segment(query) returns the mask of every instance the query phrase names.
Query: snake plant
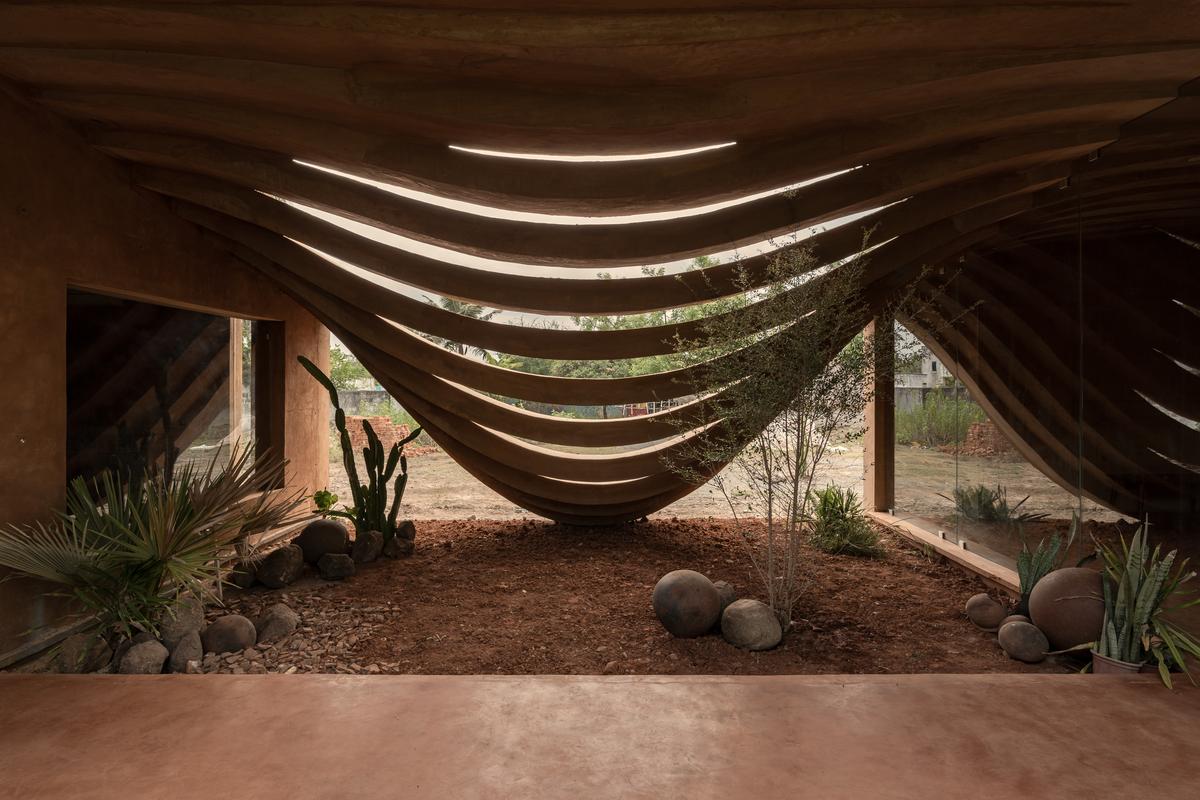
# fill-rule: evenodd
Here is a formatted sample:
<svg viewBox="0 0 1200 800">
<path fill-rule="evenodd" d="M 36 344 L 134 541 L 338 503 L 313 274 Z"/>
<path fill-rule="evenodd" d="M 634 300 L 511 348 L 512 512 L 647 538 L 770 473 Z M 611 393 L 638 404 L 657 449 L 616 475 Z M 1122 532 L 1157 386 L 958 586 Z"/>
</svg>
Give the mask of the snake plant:
<svg viewBox="0 0 1200 800">
<path fill-rule="evenodd" d="M 1131 663 L 1143 663 L 1152 658 L 1165 685 L 1171 686 L 1170 669 L 1173 664 L 1195 682 L 1185 661 L 1185 656 L 1200 658 L 1200 642 L 1166 618 L 1167 612 L 1200 604 L 1200 598 L 1187 600 L 1169 609 L 1164 606 L 1169 599 L 1185 597 L 1195 592 L 1183 588 L 1197 573 L 1188 570 L 1188 559 L 1177 562 L 1177 550 L 1162 555 L 1160 545 L 1150 551 L 1147 536 L 1148 524 L 1142 524 L 1127 544 L 1122 536 L 1119 551 L 1102 543 L 1099 548 L 1104 563 L 1103 576 L 1105 615 L 1101 636 L 1093 649 L 1100 655 Z"/>
</svg>

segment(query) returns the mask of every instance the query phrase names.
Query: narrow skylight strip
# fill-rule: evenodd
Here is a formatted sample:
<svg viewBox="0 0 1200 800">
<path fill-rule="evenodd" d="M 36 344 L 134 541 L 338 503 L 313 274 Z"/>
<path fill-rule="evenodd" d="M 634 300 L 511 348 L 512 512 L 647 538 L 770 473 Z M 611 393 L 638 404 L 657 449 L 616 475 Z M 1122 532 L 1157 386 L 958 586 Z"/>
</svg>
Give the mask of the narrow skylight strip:
<svg viewBox="0 0 1200 800">
<path fill-rule="evenodd" d="M 449 145 L 450 149 L 483 156 L 514 159 L 562 162 L 618 162 L 639 161 L 674 158 L 736 146 L 735 140 L 709 145 L 699 146 L 690 148 L 640 153 L 601 155 L 602 154 L 581 155 L 544 154 L 503 151 L 457 145 Z"/>
<path fill-rule="evenodd" d="M 1139 390 L 1134 390 L 1141 398 L 1160 412 L 1170 418 L 1182 425 L 1195 431 L 1200 432 L 1200 422 L 1179 414 L 1169 409 L 1151 398 Z"/>
<path fill-rule="evenodd" d="M 1189 464 L 1173 458 L 1153 448 L 1148 447 L 1147 450 L 1159 457 L 1181 468 L 1195 473 L 1200 474 L 1200 466 Z"/>
<path fill-rule="evenodd" d="M 516 275 L 573 279 L 594 278 L 595 275 L 579 268 L 524 264 L 493 259 L 462 252 L 403 236 L 390 231 L 297 202 L 263 192 L 265 196 L 271 197 L 315 218 L 357 235 L 413 254 L 483 271 Z M 766 254 L 798 243 L 815 235 L 873 215 L 895 203 L 860 211 L 814 226 L 806 227 L 793 232 L 733 249 L 716 252 L 706 255 L 715 263 Z M 665 274 L 675 274 L 688 270 L 694 261 L 693 257 L 666 262 L 658 262 L 645 265 L 650 268 L 665 268 Z M 615 278 L 642 277 L 642 266 L 604 268 L 604 272 Z"/>
<path fill-rule="evenodd" d="M 1177 359 L 1158 348 L 1154 348 L 1156 352 L 1157 352 L 1174 363 L 1180 368 L 1188 372 L 1193 375 L 1200 377 L 1200 368 L 1191 365 Z"/>
<path fill-rule="evenodd" d="M 294 163 L 376 188 L 408 199 L 479 216 L 543 224 L 572 225 L 600 225 L 623 224 L 668 220 L 701 215 L 747 203 L 767 197 L 792 191 L 845 174 L 861 167 L 853 167 L 792 184 L 727 201 L 674 211 L 606 216 L 561 215 L 504 209 L 445 197 L 357 175 L 314 163 L 296 159 Z"/>
</svg>

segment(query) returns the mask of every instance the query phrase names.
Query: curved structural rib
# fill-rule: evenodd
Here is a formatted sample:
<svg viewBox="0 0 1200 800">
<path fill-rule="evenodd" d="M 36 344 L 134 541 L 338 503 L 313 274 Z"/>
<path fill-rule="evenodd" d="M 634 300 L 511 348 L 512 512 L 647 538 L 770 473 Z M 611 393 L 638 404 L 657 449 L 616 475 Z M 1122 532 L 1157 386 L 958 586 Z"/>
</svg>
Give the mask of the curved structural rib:
<svg viewBox="0 0 1200 800">
<path fill-rule="evenodd" d="M 819 266 L 830 268 L 870 247 L 864 297 L 880 305 L 915 283 L 928 302 L 907 320 L 950 363 L 1022 452 L 1053 479 L 1127 514 L 1200 517 L 1200 165 L 1200 6 L 1148 2 L 897 4 L 885 12 L 869 4 L 619 0 L 596 7 L 558 0 L 482 4 L 468 16 L 442 3 L 112 3 L 0 3 L 0 76 L 81 128 L 97 149 L 130 166 L 130 177 L 312 309 L 472 475 L 535 513 L 578 524 L 619 522 L 653 512 L 693 489 L 662 465 L 681 439 L 721 428 L 700 367 L 620 379 L 570 380 L 503 369 L 438 347 L 426 334 L 501 353 L 583 360 L 653 356 L 703 332 L 694 321 L 617 331 L 529 328 L 464 317 L 420 301 L 421 291 L 504 310 L 559 316 L 645 313 L 726 299 L 767 279 L 770 252 L 803 232 Z M 517 401 L 590 406 L 674 400 L 677 405 L 646 416 L 577 421 L 528 411 Z M 745 256 L 677 274 L 601 279 L 604 270 L 688 260 L 739 248 Z M 727 144 L 662 159 L 565 161 L 555 156 L 644 154 Z M 472 149 L 542 158 L 495 157 Z"/>
</svg>

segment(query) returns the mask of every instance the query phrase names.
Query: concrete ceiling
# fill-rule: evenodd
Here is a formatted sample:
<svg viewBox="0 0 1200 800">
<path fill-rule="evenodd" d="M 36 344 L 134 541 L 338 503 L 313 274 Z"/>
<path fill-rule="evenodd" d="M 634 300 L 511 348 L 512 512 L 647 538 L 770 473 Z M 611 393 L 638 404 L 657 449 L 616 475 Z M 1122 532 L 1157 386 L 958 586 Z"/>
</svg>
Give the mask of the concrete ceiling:
<svg viewBox="0 0 1200 800">
<path fill-rule="evenodd" d="M 870 272 L 878 290 L 956 264 L 955 305 L 987 304 L 971 336 L 935 324 L 955 311 L 945 303 L 910 321 L 952 363 L 1027 457 L 1053 477 L 1127 513 L 1197 513 L 1194 464 L 1200 464 L 1200 433 L 1147 404 L 1146 395 L 1186 418 L 1200 419 L 1200 379 L 1177 364 L 1200 365 L 1200 319 L 1177 310 L 1200 307 L 1194 242 L 1200 239 L 1200 3 L 1124 2 L 729 2 L 541 1 L 233 3 L 181 1 L 0 3 L 0 75 L 83 130 L 97 148 L 128 164 L 133 177 L 287 289 L 331 327 L 465 467 L 506 496 L 540 514 L 577 523 L 631 519 L 661 507 L 692 488 L 661 464 L 679 419 L 708 422 L 706 405 L 694 402 L 655 416 L 595 422 L 552 418 L 499 402 L 486 395 L 585 405 L 664 399 L 681 393 L 678 374 L 599 381 L 519 374 L 448 352 L 388 322 L 502 352 L 581 360 L 665 353 L 681 327 L 592 332 L 516 328 L 435 309 L 347 273 L 293 242 L 297 241 L 412 287 L 493 307 L 547 314 L 636 312 L 694 303 L 735 293 L 737 268 L 765 281 L 767 255 L 686 275 L 599 280 L 598 270 L 687 258 L 748 245 L 870 210 L 862 222 L 832 228 L 811 241 L 822 264 L 858 254 L 864 226 L 874 227 Z M 578 280 L 485 271 L 403 251 L 321 222 L 281 197 L 429 244 L 514 264 L 578 268 Z M 1136 276 L 1138 253 L 1153 253 L 1154 267 L 1130 296 L 1115 288 L 1094 303 L 1120 318 L 1125 338 L 1107 341 L 1094 320 L 1045 287 L 1083 270 L 1106 286 Z M 744 198 L 832 174 L 831 178 L 702 214 L 628 224 L 566 225 L 516 220 L 505 212 L 600 216 L 671 212 Z M 614 155 L 729 144 L 673 158 L 583 162 L 494 157 L 450 146 L 542 155 Z M 490 217 L 429 203 L 302 165 L 298 160 L 446 198 L 500 209 Z M 1083 333 L 1097 344 L 1103 377 L 1082 377 L 1063 354 Z M 541 445 L 634 446 L 621 454 L 570 454 Z"/>
</svg>

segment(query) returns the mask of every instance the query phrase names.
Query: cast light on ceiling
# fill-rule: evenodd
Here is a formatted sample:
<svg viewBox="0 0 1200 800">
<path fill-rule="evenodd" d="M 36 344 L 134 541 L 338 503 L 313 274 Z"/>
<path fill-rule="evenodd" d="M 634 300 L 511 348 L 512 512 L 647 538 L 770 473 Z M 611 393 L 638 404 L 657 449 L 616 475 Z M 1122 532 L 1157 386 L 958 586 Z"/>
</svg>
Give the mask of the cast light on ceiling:
<svg viewBox="0 0 1200 800">
<path fill-rule="evenodd" d="M 736 146 L 735 140 L 721 143 L 690 148 L 645 153 L 576 155 L 546 154 L 511 152 L 454 145 L 449 145 L 450 149 L 473 154 L 502 158 L 566 162 L 615 162 L 665 159 L 679 157 Z"/>
</svg>

